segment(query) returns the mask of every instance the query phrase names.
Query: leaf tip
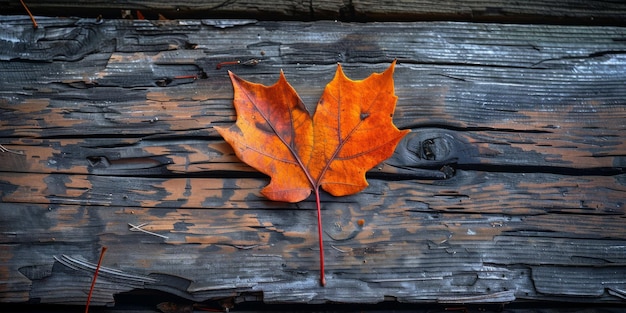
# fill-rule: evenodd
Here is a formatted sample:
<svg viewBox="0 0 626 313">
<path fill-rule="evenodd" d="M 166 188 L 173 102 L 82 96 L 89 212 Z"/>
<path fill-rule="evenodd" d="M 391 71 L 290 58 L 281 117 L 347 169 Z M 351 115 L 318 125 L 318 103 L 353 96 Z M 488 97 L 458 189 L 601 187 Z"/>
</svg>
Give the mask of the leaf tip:
<svg viewBox="0 0 626 313">
<path fill-rule="evenodd" d="M 395 70 L 395 66 L 397 63 L 397 59 L 394 59 L 387 70 L 391 72 L 391 74 L 393 74 Z"/>
<path fill-rule="evenodd" d="M 335 74 L 335 78 L 339 77 L 350 80 L 349 79 L 345 74 L 345 71 L 344 73 L 341 63 L 338 62 L 337 65 L 336 73 Z"/>
<path fill-rule="evenodd" d="M 213 126 L 214 131 L 215 129 L 223 138 L 223 133 L 226 131 L 227 127 L 219 126 Z"/>
<path fill-rule="evenodd" d="M 283 69 L 280 69 L 279 80 L 280 81 L 284 81 L 288 83 L 285 75 Z"/>
<path fill-rule="evenodd" d="M 240 82 L 242 79 L 231 71 L 229 70 L 228 69 L 228 74 L 234 86 L 235 84 L 235 82 Z"/>
</svg>

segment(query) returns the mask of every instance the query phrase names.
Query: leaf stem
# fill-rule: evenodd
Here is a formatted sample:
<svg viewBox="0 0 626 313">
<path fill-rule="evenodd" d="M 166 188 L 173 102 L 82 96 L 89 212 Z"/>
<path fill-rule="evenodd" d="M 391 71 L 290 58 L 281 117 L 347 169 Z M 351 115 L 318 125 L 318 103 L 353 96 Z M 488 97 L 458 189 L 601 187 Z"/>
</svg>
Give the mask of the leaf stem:
<svg viewBox="0 0 626 313">
<path fill-rule="evenodd" d="M 326 282 L 324 274 L 324 256 L 323 237 L 321 211 L 320 197 L 319 186 L 315 186 L 314 190 L 315 192 L 317 212 L 318 226 L 318 232 L 320 263 L 320 282 L 321 286 L 325 286 Z"/>
</svg>

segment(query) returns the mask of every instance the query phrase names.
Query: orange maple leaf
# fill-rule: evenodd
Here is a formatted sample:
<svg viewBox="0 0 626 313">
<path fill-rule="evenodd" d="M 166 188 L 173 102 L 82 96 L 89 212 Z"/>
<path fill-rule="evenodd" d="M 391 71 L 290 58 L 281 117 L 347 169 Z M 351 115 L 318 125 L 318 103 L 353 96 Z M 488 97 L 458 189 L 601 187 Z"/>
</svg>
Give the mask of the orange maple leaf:
<svg viewBox="0 0 626 313">
<path fill-rule="evenodd" d="M 270 87 L 246 81 L 229 72 L 234 89 L 234 104 L 237 114 L 237 122 L 229 127 L 215 127 L 230 145 L 241 160 L 261 172 L 271 177 L 271 182 L 260 192 L 267 198 L 274 201 L 297 202 L 304 200 L 314 191 L 318 214 L 318 232 L 320 247 L 320 282 L 324 285 L 323 247 L 319 193 L 320 188 L 335 196 L 342 196 L 357 193 L 368 186 L 365 176 L 367 171 L 391 156 L 397 144 L 409 130 L 400 131 L 393 123 L 392 118 L 397 99 L 394 93 L 393 75 L 395 60 L 385 72 L 373 74 L 361 81 L 354 81 L 346 77 L 339 64 L 334 78 L 326 87 L 313 115 L 309 113 L 295 90 L 287 81 L 281 70 L 279 81 Z"/>
</svg>

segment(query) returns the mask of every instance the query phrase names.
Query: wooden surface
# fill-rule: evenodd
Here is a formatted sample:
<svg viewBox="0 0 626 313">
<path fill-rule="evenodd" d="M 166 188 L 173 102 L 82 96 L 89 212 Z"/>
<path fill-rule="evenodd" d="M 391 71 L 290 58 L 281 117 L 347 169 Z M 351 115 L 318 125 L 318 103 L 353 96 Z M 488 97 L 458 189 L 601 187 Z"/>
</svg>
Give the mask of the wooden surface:
<svg viewBox="0 0 626 313">
<path fill-rule="evenodd" d="M 112 304 L 114 296 L 140 290 L 164 292 L 197 302 L 231 297 L 235 302 L 261 300 L 270 303 L 374 303 L 386 300 L 413 303 L 508 303 L 516 301 L 569 301 L 591 303 L 623 303 L 626 296 L 626 69 L 626 28 L 612 27 L 484 24 L 442 22 L 346 24 L 338 22 L 275 22 L 195 20 L 151 21 L 39 18 L 36 31 L 25 16 L 0 18 L 0 227 L 0 301 L 84 304 L 101 246 L 108 247 L 92 304 Z M 322 199 L 328 286 L 319 287 L 314 199 L 291 205 L 268 201 L 258 193 L 268 179 L 240 163 L 212 127 L 233 123 L 232 90 L 226 70 L 252 81 L 273 84 L 281 68 L 311 110 L 340 61 L 349 77 L 357 79 L 385 69 L 394 58 L 398 60 L 394 81 L 399 99 L 394 121 L 400 128 L 412 130 L 393 157 L 368 173 L 370 187 L 357 195 L 336 198 L 325 194 Z M 256 66 L 232 65 L 216 69 L 218 62 L 259 60 Z M 143 223 L 147 233 L 132 228 Z"/>
<path fill-rule="evenodd" d="M 167 18 L 250 18 L 266 20 L 308 20 L 377 21 L 432 21 L 437 20 L 539 23 L 609 25 L 625 25 L 626 2 L 618 0 L 537 0 L 515 1 L 489 0 L 458 0 L 454 1 L 428 0 L 347 0 L 343 1 L 325 0 L 294 1 L 288 0 L 206 0 L 202 1 L 128 0 L 107 1 L 99 0 L 39 0 L 26 2 L 35 15 L 95 17 L 99 15 L 109 18 L 118 18 L 130 15 L 137 17 L 136 9 L 148 18 L 156 18 L 159 14 Z M 6 14 L 26 14 L 19 1 L 9 0 L 0 0 L 0 6 Z M 120 12 L 127 9 L 131 12 Z"/>
</svg>

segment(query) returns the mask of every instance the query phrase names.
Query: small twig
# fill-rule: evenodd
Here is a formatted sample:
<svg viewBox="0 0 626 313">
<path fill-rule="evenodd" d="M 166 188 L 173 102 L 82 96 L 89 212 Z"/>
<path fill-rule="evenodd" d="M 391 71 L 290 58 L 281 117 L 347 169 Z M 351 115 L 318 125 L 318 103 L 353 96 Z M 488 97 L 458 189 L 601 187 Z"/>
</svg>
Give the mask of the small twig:
<svg viewBox="0 0 626 313">
<path fill-rule="evenodd" d="M 223 66 L 228 65 L 236 65 L 242 63 L 238 60 L 234 60 L 236 61 L 224 61 L 217 64 L 216 67 L 217 70 L 221 69 Z"/>
<path fill-rule="evenodd" d="M 198 79 L 198 75 L 181 75 L 179 76 L 175 76 L 174 79 L 191 79 L 196 80 Z"/>
<path fill-rule="evenodd" d="M 136 10 L 137 19 L 140 20 L 145 20 L 145 17 L 144 16 L 140 10 Z"/>
<path fill-rule="evenodd" d="M 34 30 L 38 28 L 38 25 L 33 15 L 27 6 L 24 2 L 23 0 L 20 0 L 21 3 L 24 8 L 29 16 L 32 22 Z"/>
<path fill-rule="evenodd" d="M 259 64 L 260 60 L 252 58 L 243 62 L 239 60 L 229 61 L 224 61 L 217 64 L 216 67 L 217 70 L 221 69 L 223 66 L 228 65 L 236 65 L 251 66 L 255 66 Z"/>
<path fill-rule="evenodd" d="M 102 261 L 107 248 L 106 246 L 103 246 L 101 250 L 100 256 L 97 265 L 96 270 L 95 270 L 91 285 L 88 295 L 86 304 L 85 313 L 88 313 L 91 299 L 93 291 Z"/>
<path fill-rule="evenodd" d="M 164 235 L 158 234 L 141 228 L 145 226 L 149 224 L 148 223 L 144 223 L 139 225 L 134 225 L 130 223 L 128 223 L 128 224 L 130 228 L 131 226 L 130 231 L 137 231 L 144 232 L 144 233 L 152 235 L 166 239 L 168 239 L 168 237 Z"/>
<path fill-rule="evenodd" d="M 4 147 L 5 146 L 0 145 L 0 152 L 5 152 L 21 155 L 23 155 L 23 152 L 9 149 Z"/>
</svg>

